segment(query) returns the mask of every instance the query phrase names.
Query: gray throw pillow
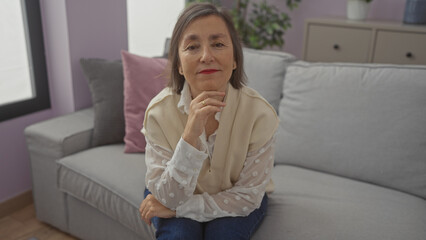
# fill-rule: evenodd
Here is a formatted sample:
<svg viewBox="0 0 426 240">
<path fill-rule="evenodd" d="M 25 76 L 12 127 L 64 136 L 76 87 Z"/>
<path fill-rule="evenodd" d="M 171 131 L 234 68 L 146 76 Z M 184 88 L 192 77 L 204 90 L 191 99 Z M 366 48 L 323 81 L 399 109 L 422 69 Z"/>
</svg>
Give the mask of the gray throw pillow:
<svg viewBox="0 0 426 240">
<path fill-rule="evenodd" d="M 88 82 L 92 98 L 95 116 L 94 117 L 94 129 L 92 139 L 92 146 L 97 146 L 122 142 L 125 134 L 125 129 L 123 105 L 123 69 L 121 60 L 112 61 L 101 59 L 81 59 L 80 62 L 84 74 Z"/>
<path fill-rule="evenodd" d="M 248 79 L 247 85 L 258 92 L 272 105 L 277 113 L 280 101 L 284 78 L 287 66 L 296 59 L 293 55 L 283 52 L 262 50 L 258 50 L 245 48 L 243 49 L 244 59 L 244 69 Z"/>
</svg>

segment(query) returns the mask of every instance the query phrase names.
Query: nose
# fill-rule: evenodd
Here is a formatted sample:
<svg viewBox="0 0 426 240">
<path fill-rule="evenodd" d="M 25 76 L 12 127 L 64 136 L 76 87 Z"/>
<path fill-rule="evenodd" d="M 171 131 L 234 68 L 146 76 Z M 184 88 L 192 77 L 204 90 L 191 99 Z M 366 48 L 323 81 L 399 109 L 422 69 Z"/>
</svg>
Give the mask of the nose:
<svg viewBox="0 0 426 240">
<path fill-rule="evenodd" d="M 202 53 L 200 61 L 203 63 L 209 63 L 213 62 L 214 58 L 213 54 L 209 46 L 204 46 L 206 47 L 203 47 Z"/>
</svg>

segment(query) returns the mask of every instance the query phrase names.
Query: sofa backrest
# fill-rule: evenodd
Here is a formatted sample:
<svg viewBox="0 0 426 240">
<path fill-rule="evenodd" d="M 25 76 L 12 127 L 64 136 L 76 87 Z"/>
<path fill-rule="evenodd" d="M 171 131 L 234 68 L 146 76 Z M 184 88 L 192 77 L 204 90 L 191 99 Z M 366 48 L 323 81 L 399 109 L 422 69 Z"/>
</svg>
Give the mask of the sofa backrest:
<svg viewBox="0 0 426 240">
<path fill-rule="evenodd" d="M 326 63 L 308 63 L 300 61 L 288 66 L 283 89 L 284 96 L 279 107 L 280 126 L 277 134 L 276 163 L 294 165 L 364 181 L 409 193 L 426 199 L 426 66 Z"/>
<path fill-rule="evenodd" d="M 260 93 L 274 108 L 278 113 L 278 108 L 282 95 L 283 82 L 287 67 L 297 59 L 293 55 L 283 52 L 263 50 L 257 50 L 245 48 L 243 49 L 244 59 L 244 69 L 247 76 L 247 85 Z"/>
</svg>

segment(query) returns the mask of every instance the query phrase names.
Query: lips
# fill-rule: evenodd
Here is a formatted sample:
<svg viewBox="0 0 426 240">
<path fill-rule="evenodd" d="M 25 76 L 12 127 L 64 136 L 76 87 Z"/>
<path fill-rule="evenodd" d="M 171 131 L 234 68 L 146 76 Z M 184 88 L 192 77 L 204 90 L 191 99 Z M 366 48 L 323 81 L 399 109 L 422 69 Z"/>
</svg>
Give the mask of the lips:
<svg viewBox="0 0 426 240">
<path fill-rule="evenodd" d="M 198 73 L 205 74 L 210 74 L 214 73 L 218 71 L 217 69 L 205 69 L 201 71 Z"/>
</svg>

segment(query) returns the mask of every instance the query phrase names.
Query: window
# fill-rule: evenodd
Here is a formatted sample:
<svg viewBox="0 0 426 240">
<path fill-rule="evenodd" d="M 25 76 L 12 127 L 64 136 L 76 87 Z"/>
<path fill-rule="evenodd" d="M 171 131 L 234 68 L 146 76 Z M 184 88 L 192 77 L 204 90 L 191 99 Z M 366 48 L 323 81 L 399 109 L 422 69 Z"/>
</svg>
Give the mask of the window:
<svg viewBox="0 0 426 240">
<path fill-rule="evenodd" d="M 1 34 L 0 45 L 0 121 L 2 121 L 34 112 L 41 110 L 50 108 L 50 102 L 44 49 L 43 36 L 40 7 L 39 0 L 14 0 L 12 1 L 0 1 L 0 30 Z"/>
<path fill-rule="evenodd" d="M 185 5 L 185 1 L 183 0 L 154 1 L 146 0 L 127 0 L 127 15 L 129 50 L 132 53 L 150 57 L 154 57 L 163 56 L 166 39 L 171 37 L 173 29 L 180 12 L 181 12 Z"/>
</svg>

